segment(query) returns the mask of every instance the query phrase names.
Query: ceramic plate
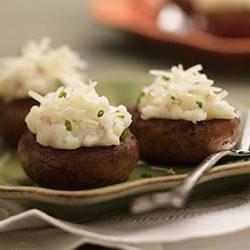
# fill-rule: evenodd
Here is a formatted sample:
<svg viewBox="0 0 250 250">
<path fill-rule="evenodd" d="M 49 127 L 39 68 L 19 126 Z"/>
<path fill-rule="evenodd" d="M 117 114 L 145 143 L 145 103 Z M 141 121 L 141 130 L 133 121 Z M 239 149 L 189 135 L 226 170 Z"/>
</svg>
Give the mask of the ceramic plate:
<svg viewBox="0 0 250 250">
<path fill-rule="evenodd" d="M 185 178 L 190 169 L 186 167 L 179 167 L 170 165 L 165 167 L 149 165 L 142 162 L 138 162 L 138 166 L 131 174 L 129 178 L 126 182 L 101 188 L 79 191 L 61 191 L 43 188 L 39 187 L 26 176 L 19 164 L 16 152 L 10 150 L 2 146 L 0 149 L 0 198 L 17 200 L 27 207 L 32 208 L 38 208 L 58 217 L 77 219 L 87 217 L 120 209 L 125 209 L 128 205 L 132 198 L 140 194 L 155 191 L 161 191 L 166 190 L 175 186 Z M 250 161 L 246 160 L 238 162 L 232 162 L 230 158 L 228 164 L 222 163 L 211 170 L 208 175 L 201 180 L 198 190 L 202 195 L 203 191 L 213 193 L 215 189 L 222 191 L 225 189 L 240 187 L 250 179 Z M 135 101 L 136 97 L 140 90 L 140 86 L 134 84 L 124 83 L 115 84 L 109 83 L 105 83 L 99 86 L 99 92 L 106 95 L 111 99 L 113 103 L 124 103 L 129 105 Z"/>
<path fill-rule="evenodd" d="M 250 56 L 250 38 L 234 38 L 222 37 L 207 33 L 197 29 L 196 27 L 188 25 L 191 23 L 184 16 L 182 21 L 181 17 L 181 13 L 177 13 L 175 8 L 172 8 L 172 4 L 166 4 L 168 0 L 162 1 L 160 0 L 156 1 L 156 6 L 151 6 L 157 10 L 157 2 L 162 5 L 163 1 L 166 5 L 161 14 L 163 15 L 156 16 L 153 10 L 149 11 L 149 7 L 142 0 L 137 5 L 134 0 L 98 0 L 94 2 L 93 9 L 93 18 L 99 23 L 131 33 L 143 38 L 168 45 L 169 44 L 179 45 L 197 50 L 198 51 L 205 52 L 210 54 L 235 58 L 240 57 L 245 57 Z"/>
</svg>

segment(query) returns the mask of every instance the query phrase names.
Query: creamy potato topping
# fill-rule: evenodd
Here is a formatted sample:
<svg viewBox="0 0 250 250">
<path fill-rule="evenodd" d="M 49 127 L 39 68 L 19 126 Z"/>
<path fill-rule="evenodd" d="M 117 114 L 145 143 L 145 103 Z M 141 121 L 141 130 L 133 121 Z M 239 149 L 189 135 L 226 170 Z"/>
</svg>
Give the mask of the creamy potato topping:
<svg viewBox="0 0 250 250">
<path fill-rule="evenodd" d="M 225 90 L 213 86 L 214 82 L 212 80 L 208 79 L 206 75 L 201 73 L 202 67 L 201 65 L 196 65 L 184 71 L 182 64 L 177 66 L 173 66 L 170 71 L 152 70 L 150 73 L 156 77 L 152 84 L 144 88 L 139 99 L 138 108 L 142 119 L 160 118 L 176 120 L 187 120 L 196 123 L 200 121 L 215 119 L 232 119 L 236 117 L 235 108 L 232 106 L 224 99 L 228 94 Z"/>
<path fill-rule="evenodd" d="M 120 145 L 120 138 L 124 131 L 128 128 L 132 121 L 131 116 L 123 105 L 116 107 L 111 105 L 106 97 L 98 95 L 95 89 L 96 83 L 90 82 L 89 84 L 77 83 L 64 87 L 59 88 L 56 92 L 46 94 L 44 97 L 35 92 L 30 92 L 30 96 L 39 102 L 40 106 L 34 106 L 25 119 L 29 130 L 36 135 L 36 139 L 38 143 L 44 146 L 49 146 L 55 148 L 72 150 L 81 147 Z"/>
<path fill-rule="evenodd" d="M 79 58 L 78 54 L 67 46 L 63 46 L 53 49 L 50 47 L 50 39 L 45 38 L 38 42 L 30 41 L 23 49 L 20 56 L 0 59 L 0 98 L 6 101 L 8 101 L 19 98 L 27 98 L 29 90 L 33 90 L 43 95 L 51 91 L 55 91 L 63 82 L 64 77 L 69 77 L 73 80 L 80 80 L 83 76 L 83 71 L 87 66 L 85 62 Z"/>
</svg>

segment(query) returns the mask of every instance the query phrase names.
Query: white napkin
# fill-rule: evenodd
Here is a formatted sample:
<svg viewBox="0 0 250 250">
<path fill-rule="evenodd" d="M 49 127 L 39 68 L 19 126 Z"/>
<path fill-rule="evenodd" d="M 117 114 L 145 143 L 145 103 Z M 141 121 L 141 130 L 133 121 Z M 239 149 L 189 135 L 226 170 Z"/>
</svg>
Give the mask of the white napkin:
<svg viewBox="0 0 250 250">
<path fill-rule="evenodd" d="M 100 218 L 81 224 L 77 224 L 57 219 L 50 216 L 40 211 L 34 209 L 26 211 L 14 202 L 0 200 L 0 249 L 9 250 L 22 249 L 73 249 L 78 246 L 85 243 L 93 243 L 99 245 L 122 249 L 176 249 L 250 249 L 250 243 L 249 239 L 250 229 L 250 190 L 246 189 L 236 194 L 228 194 L 221 196 L 209 196 L 202 199 L 192 200 L 185 209 L 175 210 L 168 210 L 151 214 L 138 216 L 132 216 L 128 214 L 121 214 L 102 216 Z"/>
</svg>

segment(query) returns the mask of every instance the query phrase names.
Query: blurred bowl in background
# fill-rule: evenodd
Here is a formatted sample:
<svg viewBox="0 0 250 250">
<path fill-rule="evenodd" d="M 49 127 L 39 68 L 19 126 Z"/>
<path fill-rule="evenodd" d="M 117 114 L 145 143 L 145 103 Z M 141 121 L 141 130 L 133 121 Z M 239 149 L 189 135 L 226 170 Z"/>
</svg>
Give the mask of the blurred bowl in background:
<svg viewBox="0 0 250 250">
<path fill-rule="evenodd" d="M 250 37 L 250 3 L 234 0 L 183 0 L 172 0 L 181 7 L 184 12 L 191 18 L 196 26 L 201 29 L 214 34 L 222 36 L 235 37 Z"/>
<path fill-rule="evenodd" d="M 215 35 L 199 28 L 190 20 L 190 16 L 193 10 L 189 5 L 179 7 L 172 1 L 156 1 L 152 10 L 150 10 L 149 0 L 139 0 L 138 2 L 133 0 L 96 0 L 92 2 L 92 17 L 97 23 L 123 31 L 144 39 L 145 42 L 150 41 L 155 43 L 156 47 L 160 44 L 165 46 L 174 45 L 180 46 L 185 49 L 187 48 L 202 54 L 215 56 L 220 58 L 235 59 L 250 58 L 250 37 L 241 37 L 235 38 Z M 218 30 L 223 28 L 216 24 L 217 20 L 213 19 L 217 28 Z"/>
</svg>

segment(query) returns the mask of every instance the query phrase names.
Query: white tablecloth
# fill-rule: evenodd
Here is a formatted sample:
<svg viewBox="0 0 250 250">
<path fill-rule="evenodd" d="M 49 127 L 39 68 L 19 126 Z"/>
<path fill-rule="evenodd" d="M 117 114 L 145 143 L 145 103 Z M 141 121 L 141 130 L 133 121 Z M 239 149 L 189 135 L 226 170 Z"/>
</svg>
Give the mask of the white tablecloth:
<svg viewBox="0 0 250 250">
<path fill-rule="evenodd" d="M 133 216 L 126 214 L 107 215 L 83 224 L 76 224 L 54 218 L 40 211 L 34 209 L 26 211 L 15 202 L 0 200 L 0 249 L 10 250 L 23 249 L 41 249 L 45 250 L 58 249 L 73 249 L 78 246 L 85 243 L 89 243 L 123 249 L 173 249 L 177 250 L 182 249 L 250 249 L 250 190 L 246 189 L 236 194 L 228 194 L 217 196 L 210 196 L 200 199 L 192 200 L 185 209 L 175 210 L 168 210 L 141 216 Z"/>
</svg>

